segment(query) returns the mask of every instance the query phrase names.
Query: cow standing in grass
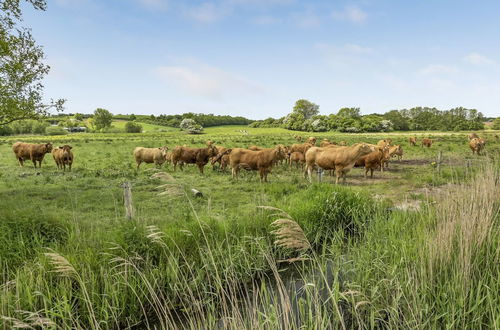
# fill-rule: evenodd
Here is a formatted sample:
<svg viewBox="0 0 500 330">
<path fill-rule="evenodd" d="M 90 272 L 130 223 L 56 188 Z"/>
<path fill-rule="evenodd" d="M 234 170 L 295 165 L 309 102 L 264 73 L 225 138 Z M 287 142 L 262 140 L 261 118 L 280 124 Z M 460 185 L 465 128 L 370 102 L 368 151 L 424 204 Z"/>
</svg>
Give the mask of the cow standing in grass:
<svg viewBox="0 0 500 330">
<path fill-rule="evenodd" d="M 137 164 L 137 170 L 142 163 L 153 163 L 157 166 L 161 166 L 162 164 L 166 162 L 167 158 L 168 147 L 166 146 L 156 148 L 149 148 L 139 147 L 135 148 L 133 153 Z"/>
<path fill-rule="evenodd" d="M 24 161 L 28 159 L 31 160 L 35 168 L 37 167 L 37 161 L 40 168 L 45 155 L 46 154 L 51 152 L 53 147 L 51 143 L 39 144 L 33 144 L 20 142 L 16 142 L 12 147 L 12 149 L 16 156 L 18 160 L 21 167 L 25 166 L 24 165 Z"/>
<path fill-rule="evenodd" d="M 66 165 L 68 165 L 69 169 L 70 172 L 71 170 L 74 159 L 74 156 L 72 150 L 71 152 L 72 147 L 68 145 L 64 145 L 59 147 L 52 150 L 52 153 L 53 157 L 58 169 L 62 169 L 66 172 Z"/>
<path fill-rule="evenodd" d="M 171 160 L 175 170 L 178 163 L 182 171 L 184 164 L 196 164 L 198 167 L 201 174 L 205 173 L 204 172 L 204 166 L 208 163 L 210 159 L 218 154 L 217 148 L 212 144 L 211 144 L 204 148 L 193 148 L 182 146 L 176 146 L 172 152 Z"/>
</svg>

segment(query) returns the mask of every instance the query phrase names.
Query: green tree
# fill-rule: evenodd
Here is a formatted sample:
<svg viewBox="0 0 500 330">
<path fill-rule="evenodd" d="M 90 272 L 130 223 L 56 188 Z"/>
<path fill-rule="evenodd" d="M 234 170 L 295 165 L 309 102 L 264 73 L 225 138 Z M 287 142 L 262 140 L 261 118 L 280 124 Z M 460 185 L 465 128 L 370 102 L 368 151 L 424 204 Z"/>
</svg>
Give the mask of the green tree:
<svg viewBox="0 0 500 330">
<path fill-rule="evenodd" d="M 190 118 L 186 118 L 185 120 L 184 118 L 180 124 L 179 128 L 186 131 L 190 134 L 198 134 L 202 132 L 203 131 L 203 127 L 195 122 L 194 120 Z"/>
<path fill-rule="evenodd" d="M 344 118 L 351 118 L 356 119 L 360 118 L 360 108 L 342 108 L 338 111 L 337 116 Z"/>
<path fill-rule="evenodd" d="M 83 121 L 84 117 L 83 119 L 83 114 L 77 113 L 74 115 L 74 119 L 77 121 L 81 121 L 79 122 Z"/>
<path fill-rule="evenodd" d="M 388 112 L 383 115 L 386 120 L 390 120 L 393 125 L 394 130 L 403 130 L 405 131 L 409 129 L 409 126 L 408 119 L 402 115 L 400 111 L 396 110 L 392 110 Z"/>
<path fill-rule="evenodd" d="M 98 108 L 94 111 L 93 124 L 97 130 L 99 130 L 110 127 L 111 125 L 113 116 L 112 113 L 105 109 L 99 108 Z"/>
<path fill-rule="evenodd" d="M 48 74 L 50 67 L 43 63 L 44 54 L 42 48 L 38 46 L 33 38 L 30 30 L 18 24 L 22 19 L 21 0 L 0 0 L 0 127 L 15 121 L 27 119 L 35 119 L 48 114 L 49 110 L 54 108 L 59 111 L 63 111 L 64 100 L 58 100 L 47 103 L 43 101 L 43 91 L 44 87 L 41 81 Z M 37 10 L 46 10 L 46 0 L 25 0 Z"/>
<path fill-rule="evenodd" d="M 302 115 L 306 120 L 310 119 L 314 116 L 319 114 L 319 105 L 316 104 L 304 99 L 300 99 L 298 100 L 297 100 L 293 108 L 293 112 L 302 114 Z"/>
<path fill-rule="evenodd" d="M 492 128 L 492 129 L 496 130 L 500 130 L 500 117 L 498 117 L 493 121 Z"/>
<path fill-rule="evenodd" d="M 128 121 L 125 125 L 125 132 L 130 133 L 141 133 L 142 131 L 142 125 L 139 124 L 133 121 Z"/>
<path fill-rule="evenodd" d="M 131 114 L 129 118 L 130 118 L 131 121 L 135 121 L 137 119 L 135 115 L 133 114 Z"/>
</svg>

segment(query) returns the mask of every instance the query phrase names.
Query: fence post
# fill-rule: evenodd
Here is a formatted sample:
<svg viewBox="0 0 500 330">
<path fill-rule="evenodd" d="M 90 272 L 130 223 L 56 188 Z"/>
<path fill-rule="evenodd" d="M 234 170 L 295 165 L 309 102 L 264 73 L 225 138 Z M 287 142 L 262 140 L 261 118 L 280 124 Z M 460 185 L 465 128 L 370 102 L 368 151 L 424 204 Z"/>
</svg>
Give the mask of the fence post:
<svg viewBox="0 0 500 330">
<path fill-rule="evenodd" d="M 131 185 L 129 181 L 122 183 L 121 187 L 124 188 L 124 198 L 125 214 L 126 218 L 130 220 L 133 219 L 134 215 L 134 210 L 132 202 L 132 196 Z"/>
<path fill-rule="evenodd" d="M 440 173 L 442 158 L 442 151 L 440 150 L 438 154 L 437 163 L 437 169 L 438 173 Z"/>
</svg>

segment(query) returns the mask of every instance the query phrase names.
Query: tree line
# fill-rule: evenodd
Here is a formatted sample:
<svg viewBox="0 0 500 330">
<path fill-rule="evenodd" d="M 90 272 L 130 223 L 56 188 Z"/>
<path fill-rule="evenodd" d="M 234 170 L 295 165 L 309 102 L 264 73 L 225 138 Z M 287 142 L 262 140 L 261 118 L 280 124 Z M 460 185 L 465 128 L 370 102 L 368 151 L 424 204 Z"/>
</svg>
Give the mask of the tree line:
<svg viewBox="0 0 500 330">
<path fill-rule="evenodd" d="M 382 132 L 396 130 L 400 131 L 421 130 L 438 130 L 445 131 L 478 130 L 483 129 L 485 118 L 482 113 L 474 109 L 459 107 L 448 110 L 440 110 L 434 107 L 415 107 L 410 109 L 392 110 L 382 114 L 361 115 L 360 108 L 342 108 L 338 112 L 327 115 L 319 115 L 319 105 L 304 99 L 300 99 L 295 104 L 291 113 L 279 119 L 269 118 L 251 123 L 250 127 L 280 127 L 291 130 L 318 132 L 327 131 L 336 131 L 352 133 L 367 132 Z"/>
<path fill-rule="evenodd" d="M 211 114 L 195 113 L 189 113 L 175 115 L 167 115 L 163 114 L 158 116 L 153 115 L 147 116 L 138 116 L 137 121 L 152 124 L 179 128 L 184 119 L 190 119 L 203 127 L 207 127 L 229 125 L 249 125 L 254 121 L 240 116 L 218 115 Z"/>
</svg>

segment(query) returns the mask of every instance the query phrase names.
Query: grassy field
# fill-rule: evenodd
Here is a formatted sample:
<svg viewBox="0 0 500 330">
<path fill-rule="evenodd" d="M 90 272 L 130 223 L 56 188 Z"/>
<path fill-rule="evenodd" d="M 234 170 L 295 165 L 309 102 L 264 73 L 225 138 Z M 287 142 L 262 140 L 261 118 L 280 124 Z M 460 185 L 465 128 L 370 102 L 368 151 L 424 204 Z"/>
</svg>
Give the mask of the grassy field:
<svg viewBox="0 0 500 330">
<path fill-rule="evenodd" d="M 376 172 L 373 179 L 364 179 L 362 169 L 354 169 L 348 175 L 346 186 L 334 186 L 332 178 L 325 176 L 323 183 L 308 184 L 299 170 L 283 165 L 274 168 L 268 184 L 260 184 L 256 172 L 243 173 L 238 181 L 208 165 L 203 176 L 193 165 L 175 173 L 168 165 L 161 169 L 145 164 L 136 172 L 131 150 L 138 146 L 204 146 L 206 139 L 227 147 L 270 146 L 293 143 L 296 134 L 306 137 L 312 134 L 282 130 L 228 126 L 207 128 L 204 135 L 187 135 L 178 131 L 155 132 L 149 127 L 143 134 L 74 134 L 63 136 L 19 136 L 0 139 L 0 293 L 0 324 L 5 328 L 16 326 L 101 329 L 135 327 L 194 328 L 204 327 L 256 328 L 388 327 L 407 328 L 498 328 L 500 324 L 499 168 L 500 142 L 493 137 L 500 132 L 479 133 L 488 139 L 485 156 L 473 156 L 468 147 L 467 133 L 419 132 L 410 135 L 435 138 L 433 148 L 409 147 L 407 141 L 410 133 L 356 134 L 318 133 L 313 136 L 339 141 L 374 143 L 388 136 L 404 148 L 404 160 L 391 162 L 387 172 Z M 20 169 L 11 150 L 11 144 L 17 140 L 72 145 L 75 156 L 74 171 L 64 173 L 57 170 L 51 155 L 46 156 L 42 169 L 33 169 L 30 162 Z M 131 181 L 135 213 L 134 221 L 125 219 L 121 183 Z M 302 251 L 276 246 L 275 240 L 286 233 L 294 235 L 285 239 L 310 244 Z M 286 218 L 279 233 L 272 224 L 277 218 Z M 434 163 L 440 150 L 444 161 L 438 172 Z M 170 174 L 165 180 L 150 178 L 159 171 Z M 200 199 L 191 195 L 191 187 L 204 193 Z M 295 222 L 304 232 L 290 229 Z"/>
</svg>

